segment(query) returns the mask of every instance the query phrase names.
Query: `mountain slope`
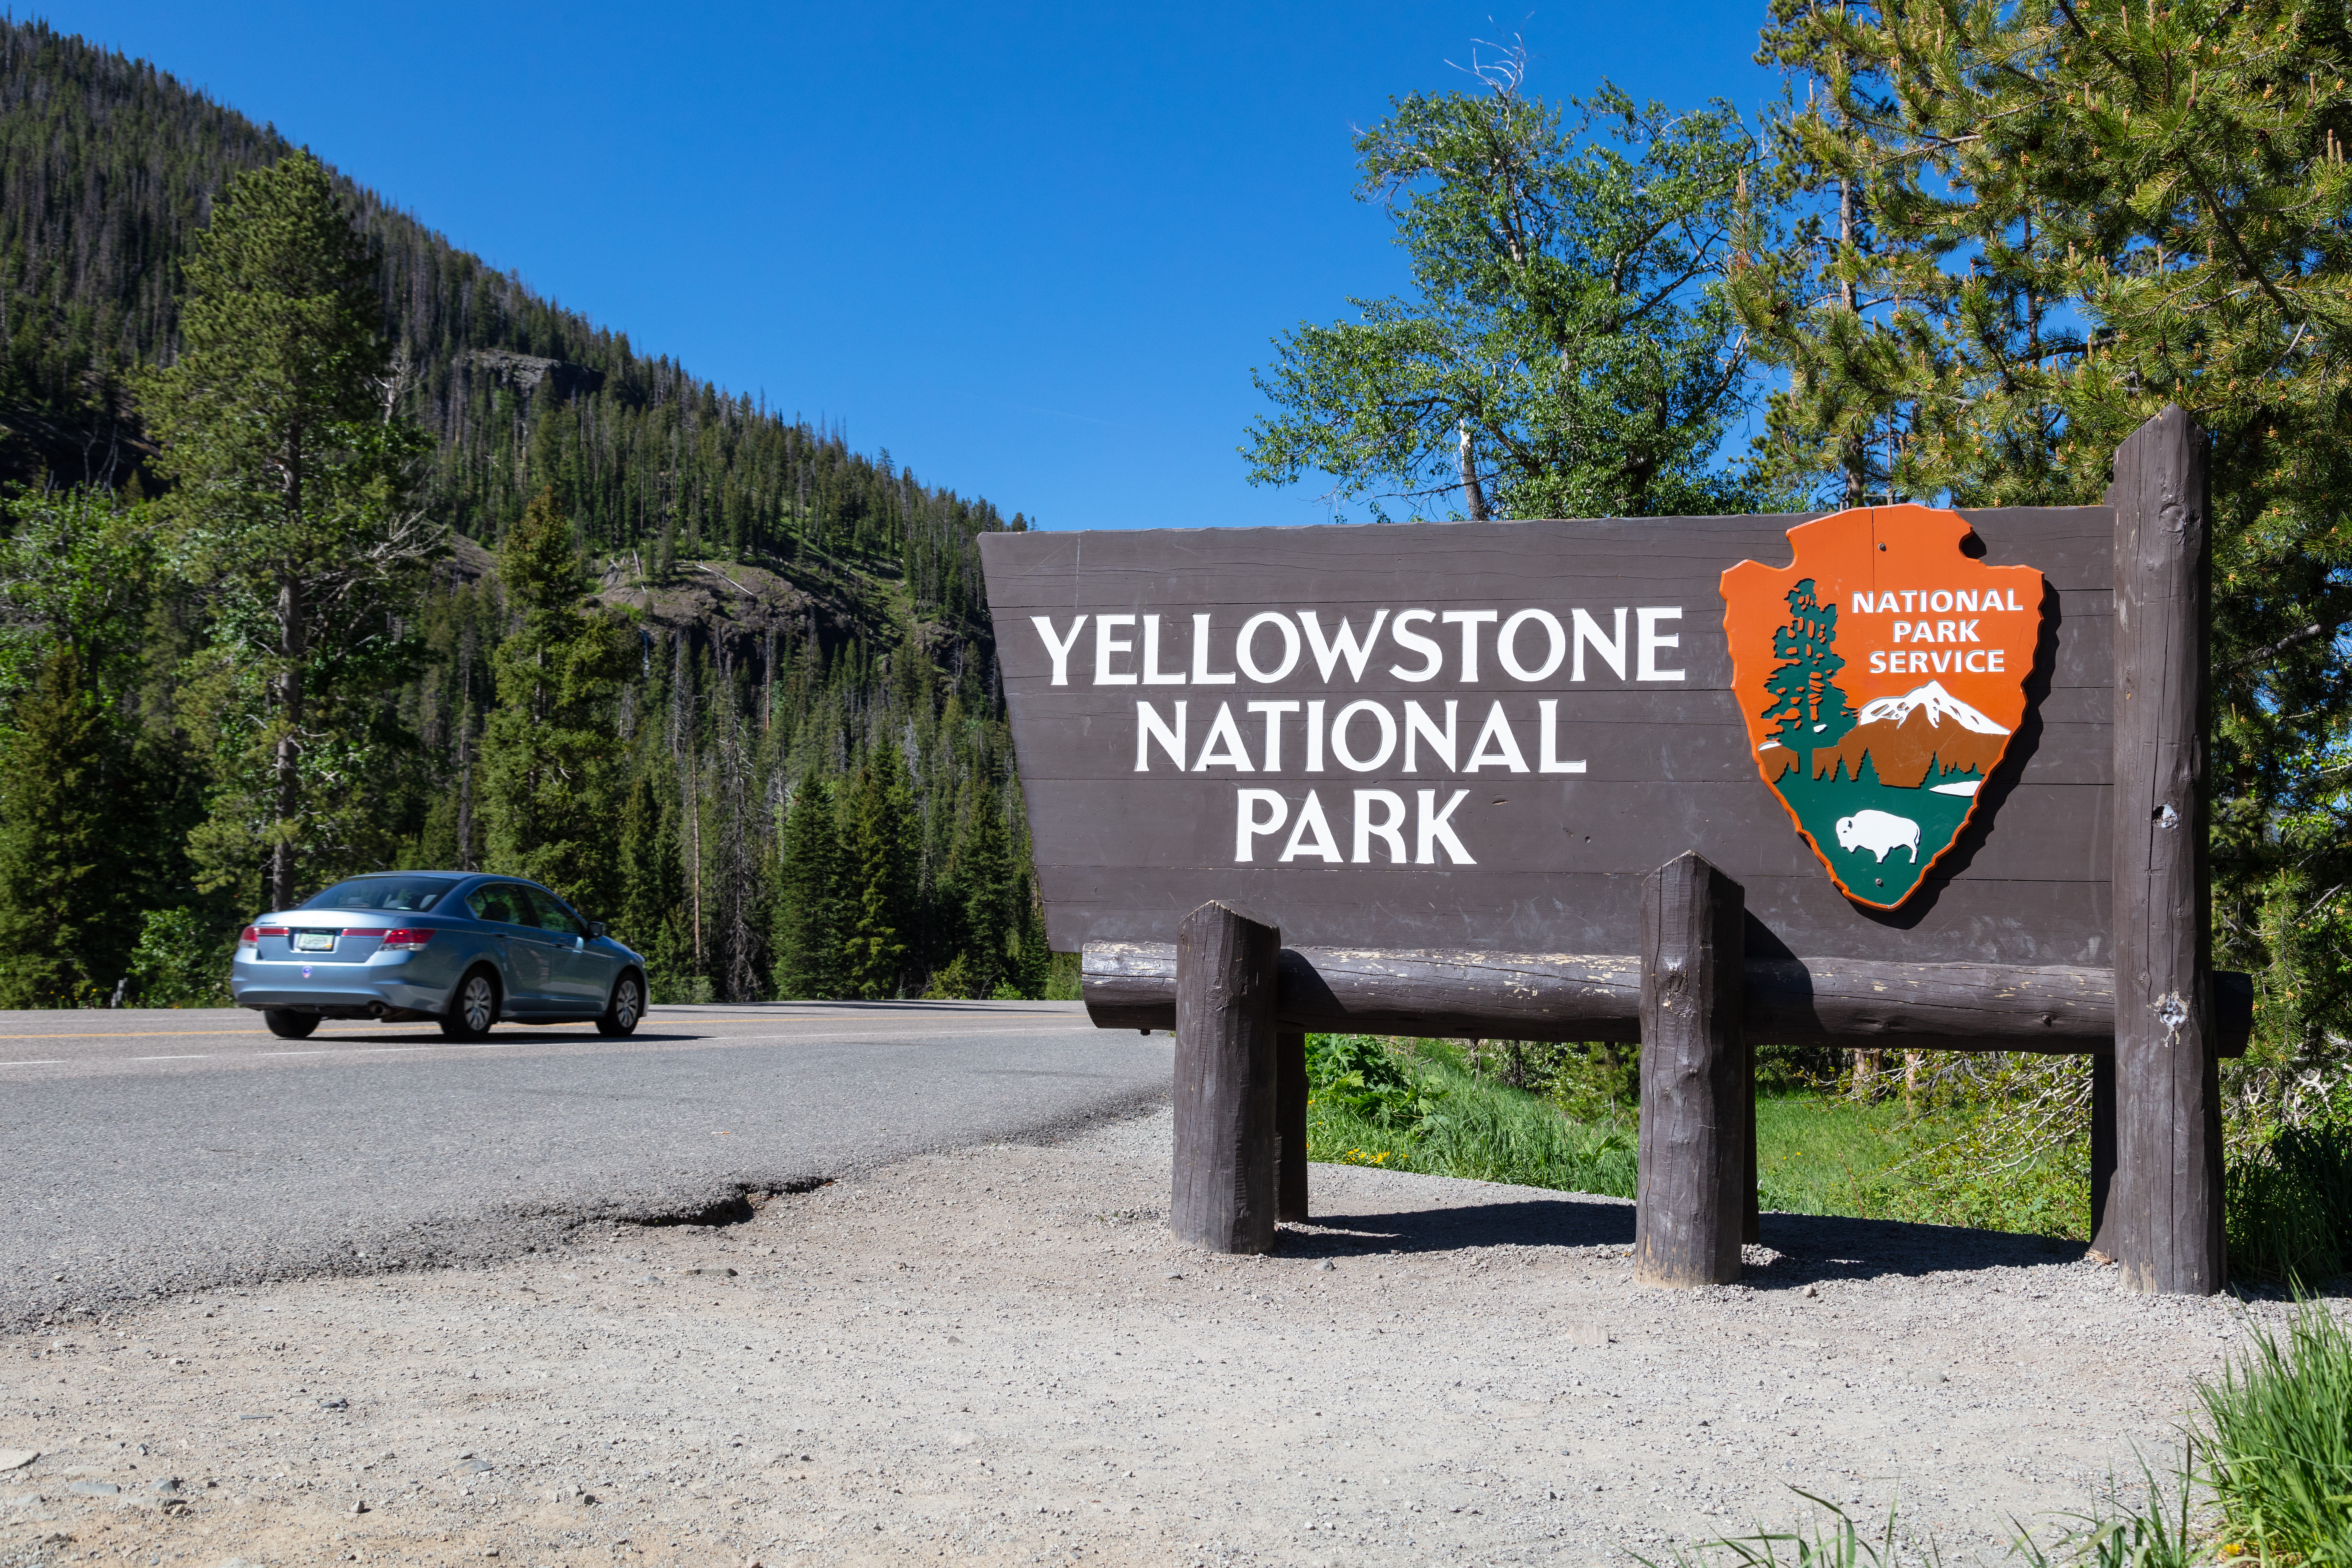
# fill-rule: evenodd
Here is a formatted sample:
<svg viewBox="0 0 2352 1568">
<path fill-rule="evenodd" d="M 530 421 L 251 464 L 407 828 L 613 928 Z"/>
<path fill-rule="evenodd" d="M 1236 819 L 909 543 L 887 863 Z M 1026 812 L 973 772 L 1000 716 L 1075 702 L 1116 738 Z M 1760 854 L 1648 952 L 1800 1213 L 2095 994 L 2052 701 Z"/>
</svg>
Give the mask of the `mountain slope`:
<svg viewBox="0 0 2352 1568">
<path fill-rule="evenodd" d="M 404 369 L 401 409 L 436 438 L 423 500 L 457 537 L 413 627 L 418 658 L 394 705 L 415 762 L 384 782 L 380 818 L 398 830 L 409 863 L 478 864 L 486 852 L 475 777 L 485 717 L 498 702 L 490 655 L 512 626 L 488 554 L 533 494 L 550 489 L 572 521 L 604 605 L 635 626 L 642 668 L 612 715 L 614 740 L 664 814 L 624 833 L 614 852 L 639 868 L 666 857 L 677 875 L 631 874 L 667 903 L 639 903 L 629 936 L 661 958 L 656 984 L 672 994 L 759 995 L 782 959 L 772 915 L 785 889 L 777 852 L 786 805 L 807 784 L 857 777 L 877 755 L 906 776 L 906 805 L 879 869 L 906 954 L 894 984 L 919 992 L 943 973 L 1005 976 L 1005 948 L 1027 928 L 1026 845 L 973 539 L 1026 520 L 918 479 L 888 457 L 853 453 L 841 433 L 783 418 L 530 291 L 370 190 L 339 180 L 348 209 L 379 259 L 384 327 Z M 289 153 L 292 144 L 155 68 L 31 22 L 0 24 L 0 481 L 101 485 L 135 498 L 157 484 L 128 384 L 132 371 L 174 353 L 184 260 L 230 178 Z M 232 927 L 248 889 L 204 898 L 190 890 L 189 908 Z M 856 825 L 847 787 L 836 792 L 845 836 Z M 1039 984 L 1034 953 L 1015 968 L 1024 985 Z"/>
</svg>

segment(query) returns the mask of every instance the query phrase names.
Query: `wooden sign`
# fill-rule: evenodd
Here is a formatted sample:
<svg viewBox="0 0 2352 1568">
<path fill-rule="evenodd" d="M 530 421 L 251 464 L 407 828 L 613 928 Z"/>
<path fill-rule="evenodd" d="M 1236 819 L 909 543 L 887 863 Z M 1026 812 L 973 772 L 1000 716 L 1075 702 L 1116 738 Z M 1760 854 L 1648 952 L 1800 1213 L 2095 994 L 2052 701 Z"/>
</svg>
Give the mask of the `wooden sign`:
<svg viewBox="0 0 2352 1568">
<path fill-rule="evenodd" d="M 1844 514 L 985 535 L 980 541 L 1052 944 L 1172 941 L 1184 913 L 1218 899 L 1280 929 L 1286 946 L 1622 954 L 1638 952 L 1643 879 L 1676 856 L 1696 851 L 1745 888 L 1750 958 L 1822 954 L 1894 962 L 2105 965 L 2109 960 L 2113 512 L 2099 507 L 1951 514 L 1900 506 Z M 1845 661 L 1825 682 L 1810 667 L 1805 715 L 1791 737 L 1775 637 L 1810 611 L 1789 595 L 1810 577 L 1814 606 L 1838 612 L 1819 652 Z"/>
<path fill-rule="evenodd" d="M 1796 558 L 1784 569 L 1746 561 L 1722 575 L 1725 623 L 1738 702 L 1761 774 L 1834 882 L 1850 899 L 1874 908 L 1894 909 L 1916 893 L 1975 816 L 1994 803 L 1985 794 L 2023 720 L 2044 611 L 2045 580 L 2032 565 L 1993 566 L 1963 552 L 1974 532 L 1958 513 L 1912 505 L 1851 510 L 1788 531 Z"/>
<path fill-rule="evenodd" d="M 1307 1211 L 1305 1027 L 1642 1042 L 1635 1279 L 1679 1288 L 1738 1279 L 1743 1241 L 1759 1240 L 1751 1053 L 1756 1038 L 2091 1051 L 2093 1234 L 2133 1290 L 2210 1294 L 2226 1280 L 2217 1056 L 2250 1022 L 2251 983 L 2210 970 L 2205 776 L 2210 571 L 2204 436 L 2169 405 L 2119 447 L 2105 508 L 1958 513 L 1899 505 L 1829 515 L 982 536 L 981 545 L 1052 942 L 1086 951 L 1085 998 L 1098 1025 L 1175 1028 L 1175 1230 L 1220 1251 L 1263 1251 Z"/>
</svg>

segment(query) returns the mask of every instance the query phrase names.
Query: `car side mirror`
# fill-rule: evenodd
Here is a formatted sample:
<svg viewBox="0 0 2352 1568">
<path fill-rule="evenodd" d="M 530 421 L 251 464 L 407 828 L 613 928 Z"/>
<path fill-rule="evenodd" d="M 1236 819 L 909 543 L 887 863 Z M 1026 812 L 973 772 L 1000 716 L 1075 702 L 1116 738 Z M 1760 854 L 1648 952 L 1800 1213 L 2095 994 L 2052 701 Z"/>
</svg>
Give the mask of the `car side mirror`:
<svg viewBox="0 0 2352 1568">
<path fill-rule="evenodd" d="M 602 939 L 607 935 L 608 929 L 605 922 L 593 921 L 588 922 L 589 936 L 594 939 Z"/>
</svg>

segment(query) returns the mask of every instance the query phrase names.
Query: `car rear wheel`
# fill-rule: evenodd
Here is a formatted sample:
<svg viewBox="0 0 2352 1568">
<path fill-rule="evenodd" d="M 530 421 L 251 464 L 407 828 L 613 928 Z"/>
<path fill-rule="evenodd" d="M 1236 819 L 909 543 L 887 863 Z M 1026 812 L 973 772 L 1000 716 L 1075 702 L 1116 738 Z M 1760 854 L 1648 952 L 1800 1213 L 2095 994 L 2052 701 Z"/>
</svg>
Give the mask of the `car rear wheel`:
<svg viewBox="0 0 2352 1568">
<path fill-rule="evenodd" d="M 643 990 L 641 978 L 634 973 L 625 973 L 615 984 L 606 1012 L 596 1021 L 600 1034 L 607 1037 L 625 1037 L 632 1035 L 643 1015 Z"/>
<path fill-rule="evenodd" d="M 309 1037 L 317 1028 L 320 1019 L 316 1014 L 303 1014 L 279 1009 L 266 1009 L 263 1013 L 264 1021 L 270 1033 L 278 1037 L 299 1040 Z"/>
<path fill-rule="evenodd" d="M 446 1037 L 458 1040 L 478 1040 L 487 1037 L 497 1021 L 499 1011 L 499 984 L 493 974 L 488 969 L 478 969 L 465 975 L 439 1023 Z"/>
</svg>

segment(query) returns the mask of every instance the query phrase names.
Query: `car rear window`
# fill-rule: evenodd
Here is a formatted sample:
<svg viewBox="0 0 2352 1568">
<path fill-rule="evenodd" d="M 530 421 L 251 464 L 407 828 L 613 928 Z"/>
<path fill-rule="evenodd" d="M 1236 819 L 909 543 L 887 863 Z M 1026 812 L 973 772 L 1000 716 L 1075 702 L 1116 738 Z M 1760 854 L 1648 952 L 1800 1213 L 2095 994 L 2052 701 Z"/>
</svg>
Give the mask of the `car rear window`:
<svg viewBox="0 0 2352 1568">
<path fill-rule="evenodd" d="M 451 885 L 447 879 L 388 876 L 374 876 L 352 879 L 331 886 L 299 907 L 306 909 L 327 910 L 374 910 L 417 912 L 431 910 Z"/>
</svg>

